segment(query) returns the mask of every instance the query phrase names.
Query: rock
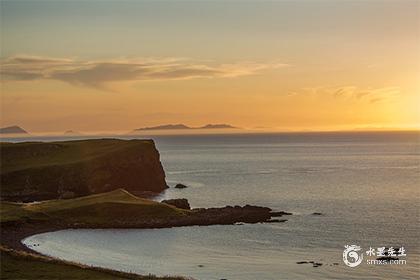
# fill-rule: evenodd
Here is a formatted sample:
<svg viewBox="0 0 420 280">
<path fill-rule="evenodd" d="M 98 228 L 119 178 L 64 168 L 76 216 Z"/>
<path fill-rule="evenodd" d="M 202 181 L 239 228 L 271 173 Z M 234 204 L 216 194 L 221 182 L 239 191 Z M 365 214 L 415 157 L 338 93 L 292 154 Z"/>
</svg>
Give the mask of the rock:
<svg viewBox="0 0 420 280">
<path fill-rule="evenodd" d="M 183 198 L 179 199 L 174 199 L 164 200 L 160 202 L 164 203 L 177 207 L 177 208 L 190 210 L 191 209 L 189 203 L 187 199 Z"/>
<path fill-rule="evenodd" d="M 284 219 L 271 219 L 264 222 L 267 223 L 278 223 L 285 222 L 288 220 Z"/>
<path fill-rule="evenodd" d="M 323 264 L 318 262 L 312 261 L 298 261 L 300 262 L 296 262 L 296 264 L 312 264 L 314 268 L 315 267 L 318 267 L 323 265 Z"/>
<path fill-rule="evenodd" d="M 283 211 L 279 211 L 277 212 L 272 212 L 270 213 L 272 217 L 280 217 L 284 215 L 292 215 L 292 213 Z"/>
<path fill-rule="evenodd" d="M 179 183 L 177 184 L 176 184 L 174 188 L 181 189 L 188 188 L 186 185 Z"/>
<path fill-rule="evenodd" d="M 271 219 L 271 214 L 270 216 L 271 209 L 267 207 L 263 207 L 247 205 L 243 207 L 239 206 L 229 206 L 218 208 L 211 208 L 205 209 L 201 208 L 192 210 L 192 214 L 197 223 L 201 225 L 218 224 L 234 224 L 239 222 L 248 223 L 253 223 L 266 222 Z"/>
</svg>

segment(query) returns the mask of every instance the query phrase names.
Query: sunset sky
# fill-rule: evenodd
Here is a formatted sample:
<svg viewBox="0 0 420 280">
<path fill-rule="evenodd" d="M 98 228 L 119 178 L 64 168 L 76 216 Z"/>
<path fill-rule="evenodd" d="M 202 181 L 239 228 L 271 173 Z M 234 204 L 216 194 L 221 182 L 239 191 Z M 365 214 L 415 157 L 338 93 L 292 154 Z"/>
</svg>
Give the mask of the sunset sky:
<svg viewBox="0 0 420 280">
<path fill-rule="evenodd" d="M 86 132 L 107 131 L 128 131 L 139 127 L 181 122 L 194 127 L 210 123 L 226 123 L 245 128 L 264 128 L 270 130 L 298 130 L 395 129 L 420 129 L 420 1 L 335 1 L 331 0 L 283 1 L 29 1 L 2 1 L 1 7 L 1 126 L 18 125 L 32 132 L 62 132 L 69 129 Z"/>
</svg>

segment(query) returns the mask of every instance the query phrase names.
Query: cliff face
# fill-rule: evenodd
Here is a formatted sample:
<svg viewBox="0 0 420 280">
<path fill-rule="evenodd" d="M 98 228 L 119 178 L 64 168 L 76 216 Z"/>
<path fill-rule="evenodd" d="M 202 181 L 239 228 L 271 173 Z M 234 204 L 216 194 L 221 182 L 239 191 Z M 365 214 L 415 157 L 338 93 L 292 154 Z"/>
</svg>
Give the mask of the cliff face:
<svg viewBox="0 0 420 280">
<path fill-rule="evenodd" d="M 128 140 L 105 139 L 41 143 L 37 142 L 28 143 L 1 143 L 1 199 L 13 201 L 29 201 L 58 198 L 69 198 L 109 191 L 120 188 L 126 189 L 134 193 L 145 191 L 159 192 L 167 188 L 164 171 L 160 161 L 160 156 L 152 140 Z"/>
</svg>

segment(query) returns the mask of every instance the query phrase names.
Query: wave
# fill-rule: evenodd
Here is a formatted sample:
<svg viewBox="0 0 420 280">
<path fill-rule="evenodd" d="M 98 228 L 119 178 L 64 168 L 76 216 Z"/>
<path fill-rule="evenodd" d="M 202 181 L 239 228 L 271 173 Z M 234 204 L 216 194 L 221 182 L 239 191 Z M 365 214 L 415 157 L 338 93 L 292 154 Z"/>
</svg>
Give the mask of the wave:
<svg viewBox="0 0 420 280">
<path fill-rule="evenodd" d="M 216 173 L 220 172 L 220 170 L 208 169 L 205 169 L 201 170 L 188 170 L 170 171 L 165 172 L 170 175 L 188 174 L 192 174 L 207 173 Z"/>
<path fill-rule="evenodd" d="M 268 240 L 264 240 L 248 239 L 243 239 L 241 240 L 247 242 L 251 243 L 264 244 L 272 244 L 272 242 Z"/>
</svg>

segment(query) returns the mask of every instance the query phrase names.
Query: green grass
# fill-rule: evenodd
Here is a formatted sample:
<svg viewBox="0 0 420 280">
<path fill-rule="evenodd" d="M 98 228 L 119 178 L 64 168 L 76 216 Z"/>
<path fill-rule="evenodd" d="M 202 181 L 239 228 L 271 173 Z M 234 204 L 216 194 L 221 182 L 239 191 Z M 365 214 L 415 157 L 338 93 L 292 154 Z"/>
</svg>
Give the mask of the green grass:
<svg viewBox="0 0 420 280">
<path fill-rule="evenodd" d="M 110 192 L 71 199 L 61 200 L 50 200 L 32 203 L 24 203 L 2 202 L 0 205 L 0 218 L 1 222 L 19 221 L 59 221 L 63 223 L 78 223 L 83 225 L 119 226 L 135 224 L 140 222 L 158 218 L 170 219 L 172 217 L 178 217 L 186 214 L 189 210 L 184 210 L 165 204 L 137 197 L 122 189 L 118 189 Z"/>
<path fill-rule="evenodd" d="M 83 280 L 94 279 L 109 280 L 113 279 L 118 280 L 127 279 L 150 280 L 156 279 L 169 280 L 181 280 L 186 278 L 178 277 L 168 277 L 142 276 L 133 274 L 114 271 L 106 269 L 89 267 L 71 263 L 69 263 L 45 257 L 12 250 L 3 247 L 0 248 L 1 258 L 1 267 L 0 274 L 2 279 L 18 280 L 19 279 L 46 279 L 50 280 L 55 279 Z"/>
<path fill-rule="evenodd" d="M 46 143 L 40 142 L 34 142 L 12 143 L 0 142 L 0 148 L 2 152 L 2 160 L 1 173 L 8 173 L 14 171 L 33 168 L 38 168 L 48 166 L 52 166 L 72 164 L 85 161 L 90 160 L 123 150 L 141 148 L 145 150 L 155 146 L 151 140 L 131 140 L 107 139 L 91 139 L 84 140 L 57 142 L 50 142 Z"/>
<path fill-rule="evenodd" d="M 78 225 L 97 227 L 117 227 L 134 226 L 145 221 L 150 221 L 158 219 L 171 219 L 187 214 L 188 210 L 179 209 L 173 206 L 137 197 L 122 189 L 114 191 L 72 199 L 62 200 L 51 200 L 31 203 L 0 202 L 0 219 L 3 227 L 12 226 L 20 222 L 43 222 L 62 223 L 67 226 Z M 1 279 L 120 279 L 153 279 L 182 280 L 182 277 L 166 277 L 142 276 L 98 268 L 94 268 L 66 262 L 10 249 L 0 246 L 1 256 Z"/>
</svg>

